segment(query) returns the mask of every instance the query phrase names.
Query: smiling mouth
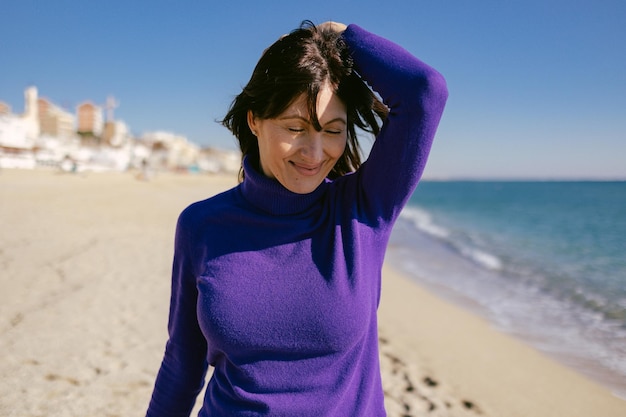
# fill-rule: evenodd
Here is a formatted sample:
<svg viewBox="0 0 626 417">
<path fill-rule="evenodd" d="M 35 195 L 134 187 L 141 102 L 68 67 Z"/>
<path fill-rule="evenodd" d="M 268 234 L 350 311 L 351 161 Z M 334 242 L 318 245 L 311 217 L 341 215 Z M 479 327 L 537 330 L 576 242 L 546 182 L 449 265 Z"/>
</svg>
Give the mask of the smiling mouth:
<svg viewBox="0 0 626 417">
<path fill-rule="evenodd" d="M 320 171 L 321 170 L 322 164 L 317 165 L 310 167 L 312 166 L 301 165 L 296 163 L 292 161 L 290 161 L 290 163 L 294 168 L 297 172 L 304 176 L 312 176 L 317 175 Z"/>
</svg>

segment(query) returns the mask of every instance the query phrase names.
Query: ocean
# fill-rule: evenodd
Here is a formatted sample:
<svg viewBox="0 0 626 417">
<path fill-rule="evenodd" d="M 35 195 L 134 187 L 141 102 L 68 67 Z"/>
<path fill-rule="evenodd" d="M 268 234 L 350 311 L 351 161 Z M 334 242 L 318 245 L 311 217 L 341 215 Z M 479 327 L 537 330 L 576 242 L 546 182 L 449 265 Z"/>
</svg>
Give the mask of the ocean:
<svg viewBox="0 0 626 417">
<path fill-rule="evenodd" d="M 391 264 L 430 290 L 485 317 L 498 329 L 523 340 L 536 348 L 608 387 L 617 395 L 626 399 L 626 182 L 545 182 L 423 181 L 418 186 L 395 226 L 386 258 Z"/>
</svg>

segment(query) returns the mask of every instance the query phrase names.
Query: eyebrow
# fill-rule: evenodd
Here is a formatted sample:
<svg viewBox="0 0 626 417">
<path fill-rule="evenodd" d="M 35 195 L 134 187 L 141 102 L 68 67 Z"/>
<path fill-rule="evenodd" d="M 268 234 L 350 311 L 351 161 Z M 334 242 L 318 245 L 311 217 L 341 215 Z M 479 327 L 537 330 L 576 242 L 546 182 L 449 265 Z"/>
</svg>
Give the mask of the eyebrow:
<svg viewBox="0 0 626 417">
<path fill-rule="evenodd" d="M 287 115 L 279 118 L 279 120 L 283 120 L 296 119 L 301 120 L 305 122 L 311 124 L 310 120 L 304 117 L 297 114 L 292 114 L 294 115 Z M 347 125 L 347 120 L 341 117 L 338 117 L 328 121 L 323 125 L 327 125 L 336 122 L 340 122 L 344 124 L 345 125 Z"/>
</svg>

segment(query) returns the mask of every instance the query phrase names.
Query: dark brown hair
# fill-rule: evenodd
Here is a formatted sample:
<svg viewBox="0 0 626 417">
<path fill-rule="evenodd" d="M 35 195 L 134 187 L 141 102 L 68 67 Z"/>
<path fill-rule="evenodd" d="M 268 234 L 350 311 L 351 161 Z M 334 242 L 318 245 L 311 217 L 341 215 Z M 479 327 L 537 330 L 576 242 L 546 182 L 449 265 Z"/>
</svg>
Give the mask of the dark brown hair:
<svg viewBox="0 0 626 417">
<path fill-rule="evenodd" d="M 329 85 L 347 107 L 347 144 L 344 152 L 328 176 L 333 179 L 357 169 L 361 164 L 360 149 L 356 132 L 356 127 L 376 135 L 380 128 L 379 123 L 386 117 L 388 110 L 353 69 L 353 62 L 348 49 L 339 33 L 331 30 L 317 28 L 313 23 L 305 20 L 300 27 L 277 41 L 266 49 L 256 66 L 250 80 L 233 102 L 222 124 L 230 130 L 238 140 L 243 157 L 248 156 L 257 167 L 259 166 L 259 153 L 257 139 L 252 133 L 247 123 L 247 114 L 250 109 L 254 116 L 263 119 L 269 119 L 277 117 L 293 102 L 304 93 L 307 99 L 310 120 L 316 130 L 321 130 L 317 114 L 316 105 L 318 93 L 325 85 Z M 243 170 L 239 177 L 243 180 Z"/>
</svg>

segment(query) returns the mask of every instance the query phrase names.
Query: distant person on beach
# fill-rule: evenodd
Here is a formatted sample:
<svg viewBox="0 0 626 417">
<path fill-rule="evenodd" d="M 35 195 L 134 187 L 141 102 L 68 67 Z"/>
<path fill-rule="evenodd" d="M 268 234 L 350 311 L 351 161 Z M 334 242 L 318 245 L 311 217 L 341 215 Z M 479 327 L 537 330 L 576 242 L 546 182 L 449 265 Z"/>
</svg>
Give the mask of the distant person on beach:
<svg viewBox="0 0 626 417">
<path fill-rule="evenodd" d="M 420 179 L 448 95 L 445 81 L 439 73 L 393 43 L 356 26 L 329 22 L 316 26 L 308 22 L 277 41 L 264 52 L 242 92 L 235 99 L 222 123 L 237 137 L 243 155 L 239 186 L 186 208 L 178 219 L 175 243 L 168 340 L 148 410 L 147 416 L 189 416 L 209 366 L 214 367 L 199 416 L 385 416 L 379 361 L 377 319 L 383 261 L 392 226 Z M 376 138 L 367 161 L 361 165 L 357 129 L 372 133 Z"/>
<path fill-rule="evenodd" d="M 143 158 L 141 162 L 141 170 L 137 177 L 139 179 L 145 181 L 149 181 L 151 178 L 150 164 L 147 158 Z"/>
<path fill-rule="evenodd" d="M 69 173 L 76 173 L 77 171 L 77 166 L 76 161 L 68 156 L 65 156 L 63 160 L 61 162 L 59 166 L 59 167 L 62 172 Z"/>
</svg>

